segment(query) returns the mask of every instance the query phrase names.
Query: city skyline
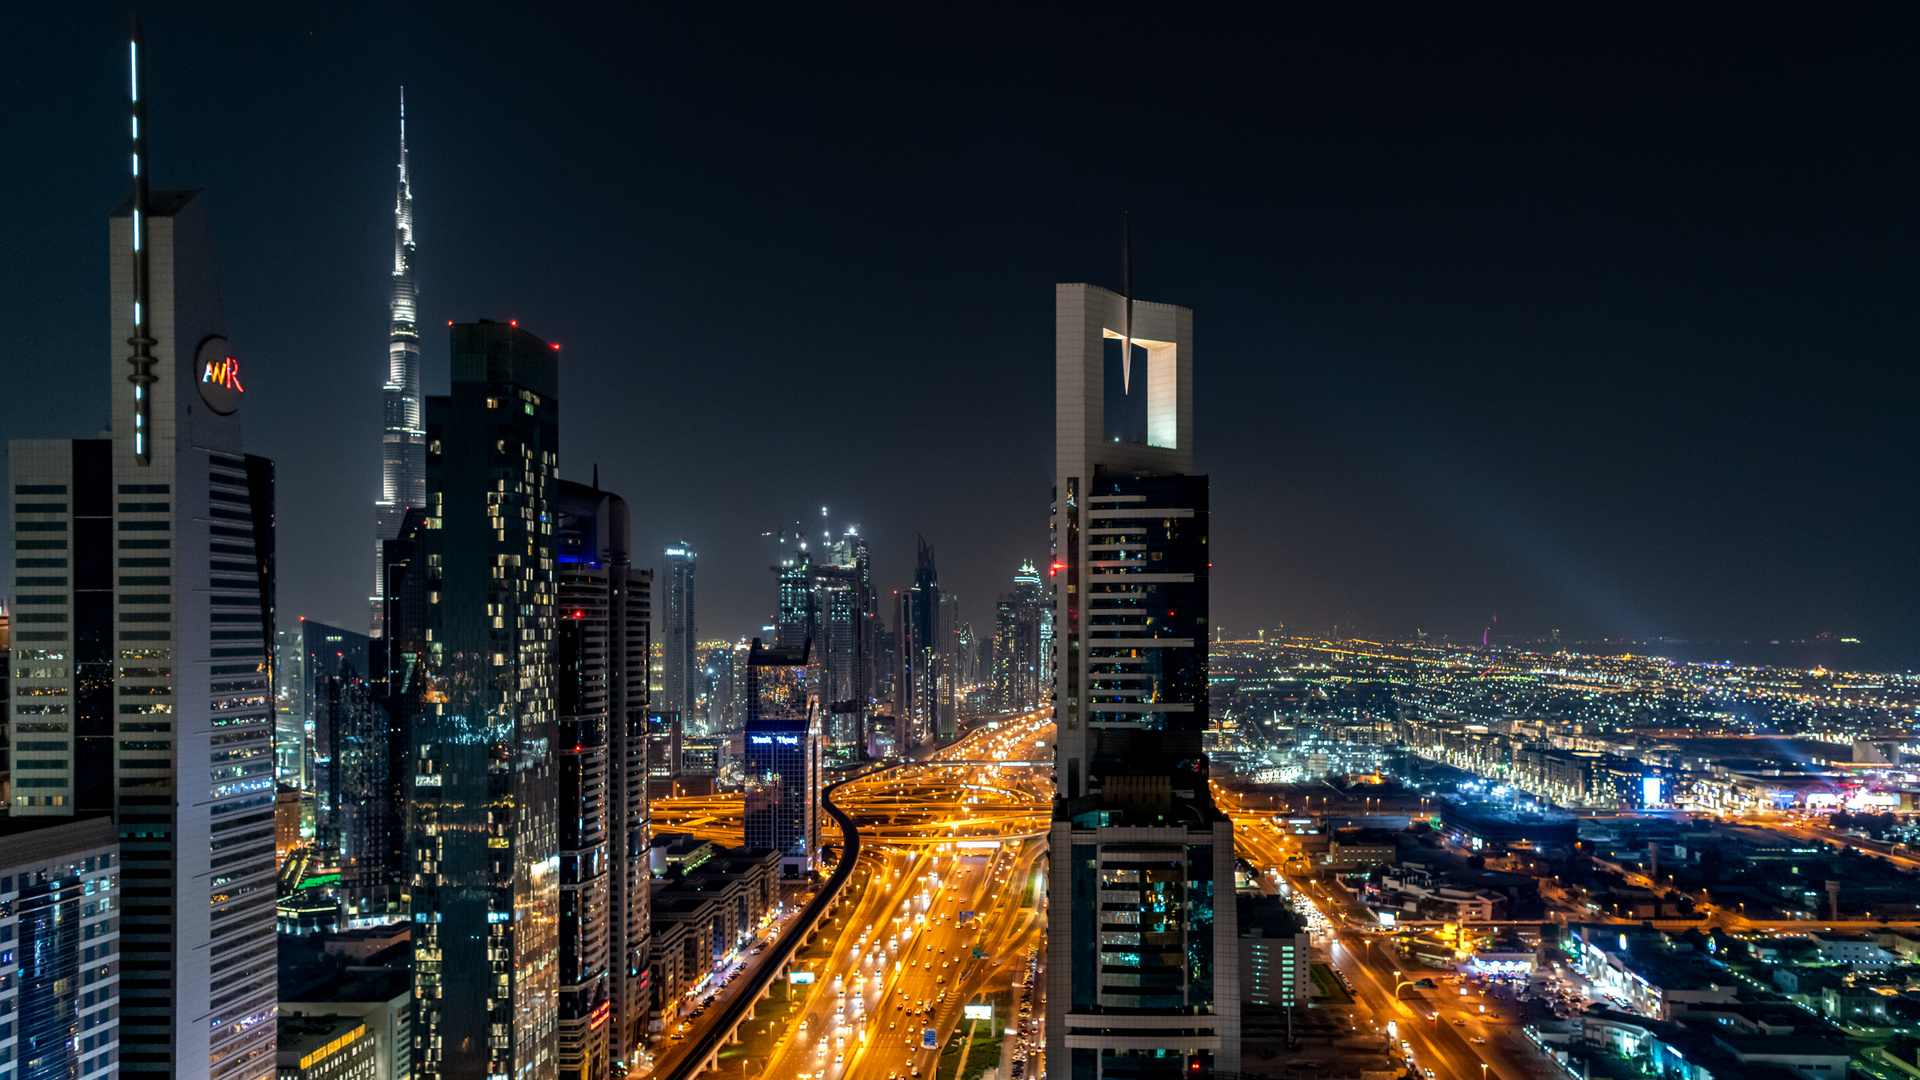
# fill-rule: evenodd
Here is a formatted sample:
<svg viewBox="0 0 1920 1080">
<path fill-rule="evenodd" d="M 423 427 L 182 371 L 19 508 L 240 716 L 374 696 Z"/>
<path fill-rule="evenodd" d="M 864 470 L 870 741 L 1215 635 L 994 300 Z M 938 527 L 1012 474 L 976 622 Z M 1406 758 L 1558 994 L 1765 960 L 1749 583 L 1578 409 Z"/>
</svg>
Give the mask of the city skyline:
<svg viewBox="0 0 1920 1080">
<path fill-rule="evenodd" d="M 1903 36 L 1867 15 L 1810 26 L 1768 15 L 1703 63 L 1715 27 L 1683 18 L 1629 77 L 1604 62 L 1633 39 L 1630 22 L 1517 25 L 1513 47 L 1473 43 L 1473 25 L 1374 27 L 1374 63 L 1341 44 L 1341 20 L 1248 27 L 1250 40 L 1283 33 L 1316 51 L 1284 77 L 1246 63 L 1244 95 L 1196 62 L 1194 49 L 1228 47 L 1221 26 L 1194 27 L 1172 61 L 1196 80 L 1190 92 L 1120 88 L 1147 123 L 1194 113 L 1196 159 L 1279 187 L 1230 185 L 1198 202 L 1192 166 L 1111 175 L 1074 204 L 1055 194 L 1103 171 L 1080 148 L 1035 138 L 1074 95 L 1043 79 L 1030 48 L 956 35 L 957 55 L 1006 63 L 1016 77 L 975 100 L 891 62 L 859 84 L 803 80 L 791 102 L 741 90 L 694 105 L 666 92 L 684 49 L 634 87 L 661 150 L 695 149 L 686 181 L 649 172 L 637 213 L 610 198 L 644 160 L 590 138 L 567 117 L 513 170 L 474 156 L 481 135 L 519 130 L 599 83 L 591 63 L 546 85 L 476 86 L 455 62 L 469 29 L 403 17 L 381 47 L 288 13 L 234 19 L 183 14 L 152 28 L 157 181 L 204 184 L 261 423 L 258 438 L 308 498 L 285 511 L 283 612 L 352 625 L 367 500 L 378 492 L 378 360 L 386 318 L 394 95 L 406 84 L 424 275 L 420 321 L 521 318 L 562 342 L 563 382 L 628 373 L 586 409 L 561 473 L 633 493 L 639 552 L 687 538 L 704 555 L 703 622 L 725 638 L 766 624 L 764 531 L 823 504 L 869 539 L 882 593 L 910 580 L 915 532 L 939 546 L 950 591 L 988 601 L 1045 536 L 1007 492 L 1046 493 L 1046 386 L 1030 376 L 1047 315 L 1029 285 L 1057 280 L 1117 285 L 1119 217 L 1131 209 L 1142 290 L 1222 312 L 1198 347 L 1210 362 L 1195 395 L 1220 418 L 1195 453 L 1221 492 L 1219 624 L 1231 634 L 1269 628 L 1475 638 L 1497 614 L 1501 631 L 1526 637 L 1863 638 L 1874 668 L 1911 656 L 1920 587 L 1898 540 L 1914 523 L 1894 404 L 1911 398 L 1912 365 L 1891 363 L 1909 339 L 1908 217 L 1886 215 L 1913 151 L 1888 132 L 1906 75 L 1842 59 Z M 15 203 L 43 208 L 6 237 L 38 270 L 1 304 L 20 333 L 10 365 L 86 354 L 101 325 L 83 235 L 123 184 L 111 158 L 114 19 L 35 12 L 38 50 L 103 76 L 38 109 L 40 55 L 15 55 L 29 130 L 47 146 L 4 182 Z M 858 462 L 830 463 L 800 489 L 759 472 L 782 410 L 834 402 L 870 418 L 921 400 L 952 403 L 948 429 Z M 935 283 L 1023 343 L 1005 356 L 919 329 L 895 277 Z M 941 167 L 991 146 L 1030 166 L 1039 189 L 992 181 L 964 200 Z M 0 433 L 93 436 L 105 418 L 82 406 L 47 430 L 20 400 L 0 406 Z M 743 177 L 694 188 L 763 148 L 789 155 L 803 178 L 790 192 Z M 807 144 L 784 133 L 809 108 L 865 103 Z M 591 230 L 532 193 L 558 183 L 607 222 Z M 258 65 L 302 48 L 333 62 L 262 81 Z M 899 116 L 883 99 L 925 100 L 921 135 L 889 142 Z M 941 500 L 882 499 L 879 490 L 938 473 Z M 663 446 L 685 456 L 687 483 L 659 483 L 649 457 Z M 623 342 L 630 306 L 661 330 L 639 354 Z M 424 334 L 427 391 L 445 386 L 445 344 Z M 534 21 L 530 41 L 589 49 L 566 29 Z M 711 37 L 665 22 L 650 34 L 692 49 Z M 734 301 L 750 279 L 782 283 L 757 306 Z M 878 48 L 900 27 L 879 26 L 839 48 Z M 1772 73 L 1776 53 L 1805 65 L 1805 84 Z M 1414 160 L 1436 181 L 1424 189 L 1393 180 Z M 1838 127 L 1809 119 L 1801 98 L 1849 117 Z M 1442 61 L 1414 41 L 1430 33 L 1460 47 Z M 1336 94 L 1350 72 L 1376 72 L 1363 95 Z M 210 46 L 242 59 L 232 71 L 197 62 Z M 55 363 L 43 388 L 60 395 L 78 375 Z M 911 179 L 916 195 L 880 197 L 885 175 Z M 750 278 L 725 263 L 753 243 Z M 752 56 L 762 37 L 736 26 L 736 44 Z M 804 310 L 822 333 L 786 335 Z M 795 363 L 816 376 L 772 387 Z M 1498 85 L 1482 86 L 1455 73 L 1479 67 Z"/>
</svg>

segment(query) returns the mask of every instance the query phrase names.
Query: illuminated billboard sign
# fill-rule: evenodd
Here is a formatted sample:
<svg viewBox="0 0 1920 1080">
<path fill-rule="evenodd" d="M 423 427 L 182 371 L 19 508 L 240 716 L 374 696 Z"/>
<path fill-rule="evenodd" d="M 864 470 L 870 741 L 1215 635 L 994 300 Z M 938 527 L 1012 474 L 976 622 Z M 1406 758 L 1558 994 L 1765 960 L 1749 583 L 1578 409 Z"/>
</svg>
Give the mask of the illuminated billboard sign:
<svg viewBox="0 0 1920 1080">
<path fill-rule="evenodd" d="M 801 970 L 794 970 L 789 975 L 789 981 L 793 984 L 809 984 L 814 983 L 815 977 L 813 971 Z"/>
<path fill-rule="evenodd" d="M 199 393 L 206 405 L 219 415 L 230 415 L 238 408 L 244 389 L 241 383 L 238 360 L 226 353 L 228 343 L 225 338 L 215 335 L 204 340 L 197 350 L 195 364 Z"/>
<path fill-rule="evenodd" d="M 991 1002 L 969 1003 L 963 1007 L 963 1018 L 969 1020 L 984 1020 L 991 1023 L 993 1018 L 993 1006 Z"/>
</svg>

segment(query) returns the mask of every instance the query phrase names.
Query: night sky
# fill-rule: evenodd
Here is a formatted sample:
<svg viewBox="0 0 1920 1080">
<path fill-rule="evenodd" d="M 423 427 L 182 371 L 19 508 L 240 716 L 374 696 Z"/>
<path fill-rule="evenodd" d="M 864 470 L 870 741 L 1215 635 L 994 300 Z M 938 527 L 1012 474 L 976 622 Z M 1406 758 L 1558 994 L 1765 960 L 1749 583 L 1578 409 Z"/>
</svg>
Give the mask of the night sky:
<svg viewBox="0 0 1920 1080">
<path fill-rule="evenodd" d="M 772 613 L 774 529 L 861 526 L 884 594 L 908 583 L 918 531 L 977 630 L 1022 557 L 1044 560 L 1052 457 L 1053 283 L 1118 285 L 1120 218 L 1132 214 L 1138 295 L 1195 309 L 1197 467 L 1212 475 L 1213 621 L 1224 628 L 1479 638 L 1493 616 L 1513 636 L 1863 637 L 1881 662 L 1920 662 L 1915 423 L 1920 8 L 1910 5 L 1699 6 L 1585 14 L 1414 3 L 1235 23 L 1080 5 L 1054 20 L 1021 8 L 740 7 L 386 4 L 150 4 L 145 89 L 155 185 L 205 187 L 214 213 L 232 339 L 247 366 L 249 448 L 279 461 L 281 612 L 364 624 L 386 339 L 398 87 L 406 85 L 428 393 L 445 392 L 448 320 L 510 319 L 561 345 L 562 470 L 631 502 L 643 565 L 683 537 L 700 552 L 700 636 L 749 634 Z M 0 20 L 3 370 L 0 437 L 81 437 L 100 431 L 125 346 L 107 341 L 106 217 L 124 197 L 125 6 L 9 4 Z"/>
</svg>

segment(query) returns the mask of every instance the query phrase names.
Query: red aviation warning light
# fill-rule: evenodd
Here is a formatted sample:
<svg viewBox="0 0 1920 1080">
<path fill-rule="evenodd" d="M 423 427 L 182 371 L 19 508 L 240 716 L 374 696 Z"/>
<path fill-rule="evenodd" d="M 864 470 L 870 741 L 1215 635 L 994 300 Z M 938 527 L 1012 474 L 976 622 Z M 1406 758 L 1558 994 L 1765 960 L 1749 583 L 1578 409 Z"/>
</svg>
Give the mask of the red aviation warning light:
<svg viewBox="0 0 1920 1080">
<path fill-rule="evenodd" d="M 1049 566 L 1049 577 L 1057 576 L 1060 570 L 1064 569 L 1067 564 L 1062 561 L 1056 561 Z"/>
</svg>

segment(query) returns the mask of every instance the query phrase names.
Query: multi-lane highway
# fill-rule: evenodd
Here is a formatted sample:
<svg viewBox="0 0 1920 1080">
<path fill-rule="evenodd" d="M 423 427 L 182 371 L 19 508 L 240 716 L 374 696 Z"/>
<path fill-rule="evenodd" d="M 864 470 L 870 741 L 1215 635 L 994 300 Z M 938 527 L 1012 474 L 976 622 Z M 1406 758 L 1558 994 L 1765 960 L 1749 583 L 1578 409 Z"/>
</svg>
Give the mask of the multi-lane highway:
<svg viewBox="0 0 1920 1080">
<path fill-rule="evenodd" d="M 940 1048 L 962 1022 L 963 1007 L 973 996 L 1009 989 L 1044 938 L 1043 891 L 1029 890 L 1043 846 L 1051 779 L 1045 770 L 997 763 L 1044 759 L 1053 728 L 1047 711 L 1003 719 L 996 729 L 979 729 L 928 759 L 841 786 L 834 799 L 856 824 L 862 839 L 861 861 L 840 914 L 820 929 L 830 943 L 827 959 L 802 973 L 813 981 L 792 984 L 798 999 L 788 1027 L 767 1057 L 754 1065 L 759 1076 L 809 1080 L 932 1076 Z M 717 799 L 672 807 L 668 811 L 698 828 L 721 830 L 738 811 Z M 1004 1010 L 995 1017 L 996 1029 L 1008 1020 Z"/>
</svg>

